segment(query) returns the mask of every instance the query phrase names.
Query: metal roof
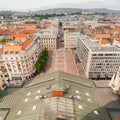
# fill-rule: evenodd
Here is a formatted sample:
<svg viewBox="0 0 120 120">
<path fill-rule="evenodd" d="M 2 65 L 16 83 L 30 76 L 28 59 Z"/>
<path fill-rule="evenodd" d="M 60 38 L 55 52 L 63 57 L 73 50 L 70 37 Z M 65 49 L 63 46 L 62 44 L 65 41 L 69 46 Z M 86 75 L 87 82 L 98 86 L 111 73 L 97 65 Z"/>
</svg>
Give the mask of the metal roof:
<svg viewBox="0 0 120 120">
<path fill-rule="evenodd" d="M 48 75 L 44 75 L 39 77 L 32 80 L 32 82 L 19 90 L 7 95 L 3 97 L 0 103 L 0 108 L 10 108 L 9 114 L 7 116 L 6 120 L 52 120 L 60 118 L 60 119 L 73 120 L 94 120 L 109 120 L 109 118 L 105 109 L 104 108 L 98 109 L 101 107 L 97 102 L 94 95 L 94 91 L 95 89 L 93 84 L 91 80 L 80 78 L 80 77 L 65 73 L 61 72 L 55 72 Z M 64 89 L 64 93 L 65 92 L 63 97 L 53 97 L 51 92 L 57 89 L 62 89 L 60 88 Z M 83 119 L 87 117 L 89 118 L 87 119 Z"/>
</svg>

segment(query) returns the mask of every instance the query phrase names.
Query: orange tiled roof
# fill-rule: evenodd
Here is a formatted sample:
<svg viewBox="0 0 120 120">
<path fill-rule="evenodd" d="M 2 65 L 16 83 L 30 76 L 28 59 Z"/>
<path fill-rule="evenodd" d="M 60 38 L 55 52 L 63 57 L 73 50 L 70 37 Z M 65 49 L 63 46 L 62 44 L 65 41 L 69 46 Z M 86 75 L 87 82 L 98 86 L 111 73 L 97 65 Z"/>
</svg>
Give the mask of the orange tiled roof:
<svg viewBox="0 0 120 120">
<path fill-rule="evenodd" d="M 33 41 L 33 39 L 31 38 L 29 39 L 22 44 L 22 50 L 25 50 Z"/>
<path fill-rule="evenodd" d="M 12 36 L 14 40 L 22 39 L 23 37 L 23 39 L 27 37 L 27 34 L 23 34 L 19 33 L 21 34 L 14 34 L 10 35 Z"/>
<path fill-rule="evenodd" d="M 3 35 L 10 35 L 11 33 L 12 32 L 8 29 L 0 31 L 0 34 Z"/>
<path fill-rule="evenodd" d="M 116 37 L 115 39 L 116 41 L 120 42 L 120 37 Z"/>
<path fill-rule="evenodd" d="M 100 44 L 108 44 L 108 41 L 104 40 L 102 40 L 101 39 Z"/>
<path fill-rule="evenodd" d="M 25 30 L 24 29 L 23 34 L 34 34 L 35 32 L 35 30 Z"/>
<path fill-rule="evenodd" d="M 21 26 L 22 27 L 17 27 L 16 30 L 17 31 L 23 30 L 25 27 Z"/>
<path fill-rule="evenodd" d="M 9 53 L 11 51 L 16 52 L 14 51 L 18 51 L 20 54 L 22 50 L 22 46 L 17 45 L 9 46 L 11 45 L 6 45 L 2 47 L 2 50 L 3 52 L 6 51 Z"/>
<path fill-rule="evenodd" d="M 29 29 L 34 29 L 35 30 L 36 29 L 36 25 L 26 25 L 26 28 Z"/>
<path fill-rule="evenodd" d="M 22 25 L 20 26 L 19 26 L 15 29 L 20 30 L 22 30 L 27 28 L 28 29 L 36 29 L 36 25 Z"/>
<path fill-rule="evenodd" d="M 120 31 L 120 26 L 116 26 L 115 29 L 116 31 Z"/>
<path fill-rule="evenodd" d="M 111 37 L 110 34 L 96 34 L 95 37 L 98 38 L 110 38 Z"/>
</svg>

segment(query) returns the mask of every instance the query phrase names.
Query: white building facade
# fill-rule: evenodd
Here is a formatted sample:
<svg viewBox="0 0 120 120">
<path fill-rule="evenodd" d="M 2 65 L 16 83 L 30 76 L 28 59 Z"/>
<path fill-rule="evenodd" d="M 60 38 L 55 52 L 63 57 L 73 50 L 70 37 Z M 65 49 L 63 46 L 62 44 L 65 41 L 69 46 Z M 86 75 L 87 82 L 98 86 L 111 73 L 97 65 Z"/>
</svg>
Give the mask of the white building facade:
<svg viewBox="0 0 120 120">
<path fill-rule="evenodd" d="M 109 85 L 114 92 L 115 93 L 120 94 L 120 68 L 119 71 L 115 74 L 113 76 L 110 82 L 109 81 Z"/>
<path fill-rule="evenodd" d="M 72 49 L 76 48 L 77 42 L 77 36 L 78 32 L 74 32 L 64 31 L 64 48 L 67 49 Z"/>
<path fill-rule="evenodd" d="M 42 42 L 42 48 L 45 49 L 52 51 L 57 49 L 58 45 L 58 29 L 54 28 L 50 28 L 46 29 L 43 29 L 36 34 L 39 35 L 40 38 Z"/>
<path fill-rule="evenodd" d="M 80 34 L 78 36 L 77 46 L 76 50 L 77 48 L 77 53 L 78 57 L 80 60 L 84 69 L 85 73 L 87 77 L 87 78 L 98 79 L 110 79 L 113 75 L 114 74 L 117 72 L 120 65 L 120 49 L 114 46 L 103 46 L 99 44 L 95 43 L 88 38 L 87 36 L 84 36 Z"/>
</svg>

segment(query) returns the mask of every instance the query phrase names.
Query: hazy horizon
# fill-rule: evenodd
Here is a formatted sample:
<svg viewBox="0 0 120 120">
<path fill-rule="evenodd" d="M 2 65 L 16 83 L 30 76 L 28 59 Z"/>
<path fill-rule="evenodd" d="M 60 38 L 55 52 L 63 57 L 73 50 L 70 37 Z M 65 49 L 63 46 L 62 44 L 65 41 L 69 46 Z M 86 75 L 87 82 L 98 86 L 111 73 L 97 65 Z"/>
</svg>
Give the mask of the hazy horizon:
<svg viewBox="0 0 120 120">
<path fill-rule="evenodd" d="M 27 1 L 27 0 L 26 1 L 22 0 L 1 0 L 0 3 L 0 11 L 3 10 L 20 11 L 27 11 L 31 10 L 33 11 L 38 10 L 42 10 L 58 8 L 80 8 L 85 9 L 89 8 L 87 9 L 94 8 L 105 8 L 117 10 L 120 10 L 120 0 L 99 0 L 101 1 L 95 0 L 83 0 L 85 1 L 77 0 L 73 1 L 73 0 L 45 0 L 44 1 L 40 0 L 31 0 Z"/>
</svg>

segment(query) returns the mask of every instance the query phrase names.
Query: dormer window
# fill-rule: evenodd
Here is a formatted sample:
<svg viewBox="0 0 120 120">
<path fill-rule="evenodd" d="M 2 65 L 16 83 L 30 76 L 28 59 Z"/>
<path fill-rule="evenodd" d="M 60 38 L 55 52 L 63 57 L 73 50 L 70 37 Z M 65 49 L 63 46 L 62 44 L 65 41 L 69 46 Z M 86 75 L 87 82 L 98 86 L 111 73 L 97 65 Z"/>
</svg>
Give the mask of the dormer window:
<svg viewBox="0 0 120 120">
<path fill-rule="evenodd" d="M 16 54 L 18 54 L 18 51 L 15 51 Z"/>
<path fill-rule="evenodd" d="M 13 51 L 10 51 L 10 54 L 13 54 Z"/>
<path fill-rule="evenodd" d="M 4 51 L 4 54 L 8 54 L 8 51 Z"/>
</svg>

